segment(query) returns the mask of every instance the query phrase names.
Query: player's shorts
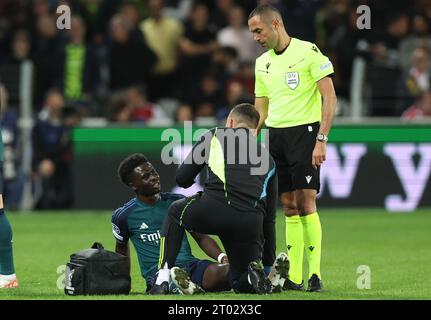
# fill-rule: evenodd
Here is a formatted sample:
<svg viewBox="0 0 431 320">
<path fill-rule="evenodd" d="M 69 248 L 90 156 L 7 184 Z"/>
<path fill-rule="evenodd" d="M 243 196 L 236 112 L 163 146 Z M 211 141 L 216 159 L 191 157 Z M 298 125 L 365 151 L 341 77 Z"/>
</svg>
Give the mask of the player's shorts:
<svg viewBox="0 0 431 320">
<path fill-rule="evenodd" d="M 178 266 L 186 270 L 189 275 L 192 282 L 202 287 L 203 279 L 205 271 L 211 263 L 215 263 L 208 260 L 203 260 L 195 259 L 183 265 Z M 158 271 L 150 274 L 146 279 L 147 288 L 146 291 L 148 292 L 155 283 L 158 275 Z M 176 292 L 174 286 L 176 285 L 170 283 L 170 291 Z"/>
<path fill-rule="evenodd" d="M 278 176 L 278 189 L 279 193 L 290 192 L 295 190 L 308 189 L 313 189 L 319 192 L 320 186 L 320 166 L 315 169 L 312 165 L 312 154 L 316 143 L 316 139 L 320 125 L 319 122 L 287 128 L 275 128 L 269 127 L 269 150 L 276 164 Z"/>
<path fill-rule="evenodd" d="M 171 204 L 168 211 L 168 217 L 175 220 L 176 223 L 189 231 L 194 231 L 202 234 L 217 235 L 220 239 L 229 258 L 229 280 L 231 287 L 235 290 L 238 282 L 244 274 L 247 275 L 248 267 L 249 263 L 262 258 L 263 247 L 264 243 L 263 226 L 264 215 L 257 210 L 247 210 L 243 211 L 230 205 L 225 201 L 221 201 L 206 193 L 199 192 L 191 197 L 184 198 L 176 201 Z M 162 237 L 166 233 L 165 224 L 162 230 Z"/>
</svg>

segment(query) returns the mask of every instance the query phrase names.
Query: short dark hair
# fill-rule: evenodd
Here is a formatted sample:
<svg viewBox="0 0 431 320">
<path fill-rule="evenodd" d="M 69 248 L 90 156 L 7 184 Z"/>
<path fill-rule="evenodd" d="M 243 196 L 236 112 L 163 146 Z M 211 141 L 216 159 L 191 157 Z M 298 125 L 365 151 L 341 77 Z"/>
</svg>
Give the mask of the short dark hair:
<svg viewBox="0 0 431 320">
<path fill-rule="evenodd" d="M 148 160 L 145 156 L 145 155 L 139 153 L 135 153 L 135 154 L 130 155 L 123 160 L 122 161 L 119 166 L 117 172 L 120 179 L 122 183 L 123 183 L 127 186 L 129 186 L 131 175 L 136 167 L 148 162 Z"/>
<path fill-rule="evenodd" d="M 257 127 L 259 123 L 260 117 L 259 113 L 252 104 L 248 103 L 242 103 L 237 105 L 231 110 L 230 116 L 234 118 L 237 122 L 241 122 L 247 124 L 249 128 L 253 129 L 257 128 Z"/>
<path fill-rule="evenodd" d="M 249 15 L 248 20 L 249 20 L 255 16 L 259 15 L 268 25 L 272 22 L 272 19 L 268 19 L 270 14 L 278 16 L 280 19 L 281 24 L 283 24 L 282 16 L 279 10 L 272 6 L 267 4 L 263 4 L 256 7 Z"/>
</svg>

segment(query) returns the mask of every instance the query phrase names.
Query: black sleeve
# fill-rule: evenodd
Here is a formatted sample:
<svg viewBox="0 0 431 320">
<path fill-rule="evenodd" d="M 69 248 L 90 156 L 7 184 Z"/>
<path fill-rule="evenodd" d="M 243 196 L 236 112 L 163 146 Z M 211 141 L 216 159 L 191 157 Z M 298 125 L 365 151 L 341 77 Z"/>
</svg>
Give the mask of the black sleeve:
<svg viewBox="0 0 431 320">
<path fill-rule="evenodd" d="M 178 185 L 183 188 L 187 188 L 191 186 L 195 183 L 195 179 L 204 166 L 208 163 L 208 159 L 210 150 L 211 140 L 213 136 L 213 130 L 211 130 L 206 133 L 202 135 L 198 142 L 196 142 L 192 149 L 183 162 L 178 168 L 176 172 L 176 181 Z"/>
<path fill-rule="evenodd" d="M 265 239 L 263 251 L 263 257 L 262 261 L 264 266 L 271 266 L 275 260 L 276 248 L 276 233 L 275 229 L 276 213 L 278 197 L 278 178 L 276 173 L 268 180 L 267 199 L 266 214 L 264 219 L 263 226 L 264 239 Z"/>
</svg>

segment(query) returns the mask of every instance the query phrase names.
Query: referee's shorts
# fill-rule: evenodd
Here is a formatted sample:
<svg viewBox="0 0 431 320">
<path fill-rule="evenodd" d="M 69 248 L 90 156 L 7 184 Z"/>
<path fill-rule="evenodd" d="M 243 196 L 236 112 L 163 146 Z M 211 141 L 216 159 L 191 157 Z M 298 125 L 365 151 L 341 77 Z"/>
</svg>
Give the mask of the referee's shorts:
<svg viewBox="0 0 431 320">
<path fill-rule="evenodd" d="M 320 125 L 318 121 L 315 123 L 286 128 L 275 128 L 269 127 L 269 151 L 275 161 L 277 169 L 279 186 L 278 187 L 279 194 L 303 189 L 313 189 L 319 192 L 320 186 L 320 166 L 315 169 L 312 165 L 312 154 L 316 143 L 316 139 Z"/>
<path fill-rule="evenodd" d="M 204 234 L 217 235 L 220 239 L 228 256 L 230 265 L 229 278 L 231 286 L 235 289 L 235 283 L 242 277 L 247 274 L 249 262 L 262 259 L 264 237 L 263 234 L 263 215 L 256 211 L 241 211 L 224 202 L 200 192 L 192 196 L 173 202 L 169 208 L 169 215 L 178 224 L 189 231 L 193 231 Z"/>
</svg>

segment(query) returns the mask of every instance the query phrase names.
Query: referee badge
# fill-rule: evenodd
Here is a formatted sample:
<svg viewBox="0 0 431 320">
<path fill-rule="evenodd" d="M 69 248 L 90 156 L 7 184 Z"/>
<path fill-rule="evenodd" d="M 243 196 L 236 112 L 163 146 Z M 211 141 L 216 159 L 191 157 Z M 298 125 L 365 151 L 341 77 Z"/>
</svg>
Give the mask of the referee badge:
<svg viewBox="0 0 431 320">
<path fill-rule="evenodd" d="M 299 72 L 287 72 L 285 75 L 285 79 L 287 86 L 293 90 L 296 89 L 299 84 Z"/>
</svg>

